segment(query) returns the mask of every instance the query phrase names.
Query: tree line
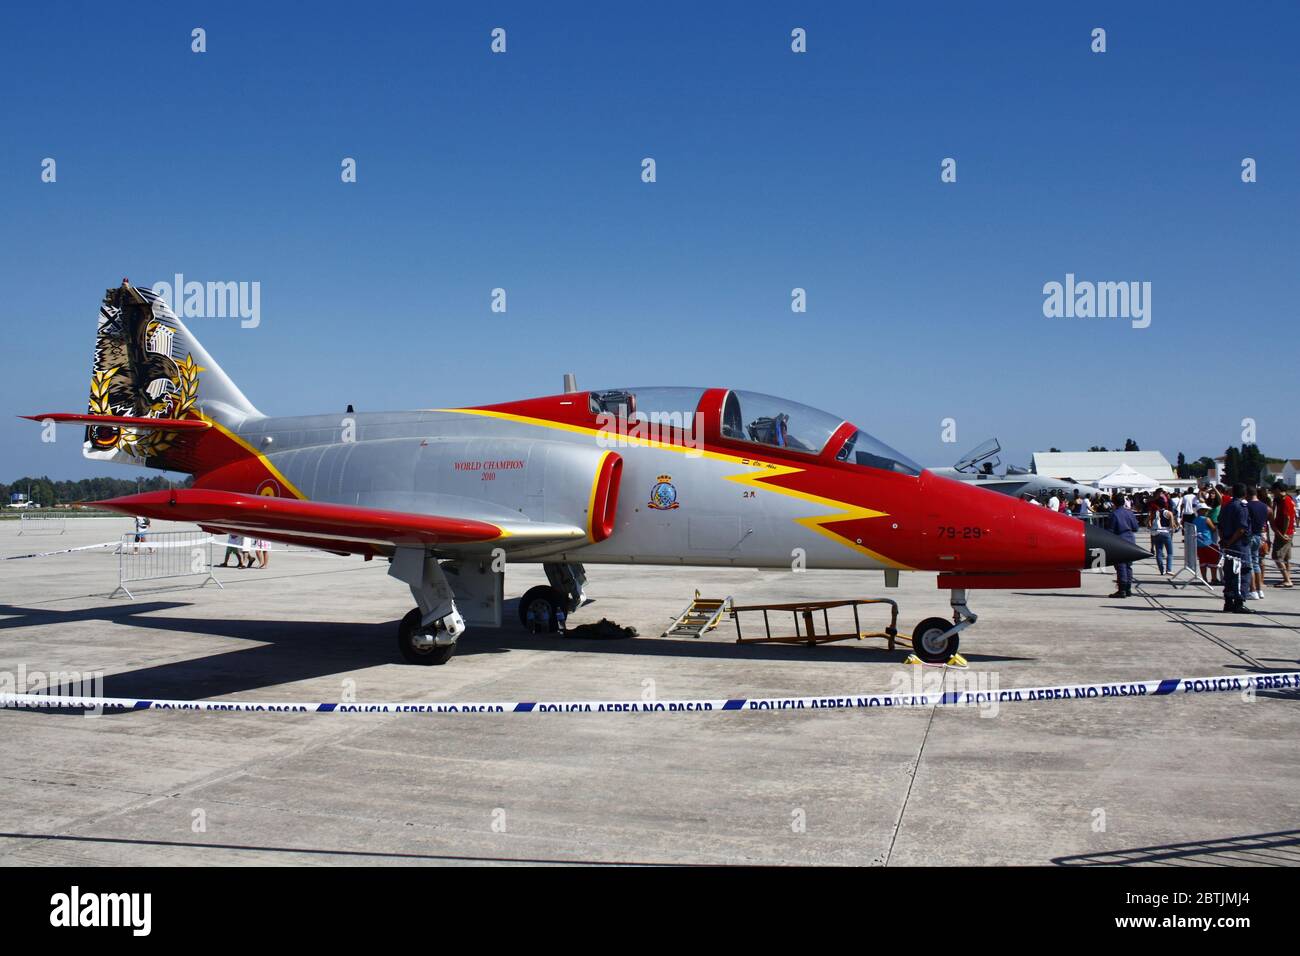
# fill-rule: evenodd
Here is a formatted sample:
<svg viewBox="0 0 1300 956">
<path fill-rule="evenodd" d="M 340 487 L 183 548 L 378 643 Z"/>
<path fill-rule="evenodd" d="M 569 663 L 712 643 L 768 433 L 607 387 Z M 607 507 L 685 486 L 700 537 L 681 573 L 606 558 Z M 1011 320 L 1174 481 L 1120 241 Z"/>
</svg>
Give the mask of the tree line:
<svg viewBox="0 0 1300 956">
<path fill-rule="evenodd" d="M 1282 464 L 1284 460 L 1266 457 L 1256 444 L 1244 444 L 1239 447 L 1231 446 L 1225 450 L 1222 483 L 1229 485 L 1239 482 L 1249 485 L 1257 485 L 1268 471 L 1268 466 Z M 1215 465 L 1214 458 L 1202 457 L 1193 462 L 1186 461 L 1185 456 L 1180 452 L 1177 460 L 1176 473 L 1181 478 L 1204 478 Z"/>
<path fill-rule="evenodd" d="M 175 482 L 163 476 L 153 476 L 137 479 L 102 477 L 89 478 L 72 481 L 55 481 L 46 476 L 24 476 L 10 483 L 0 483 L 0 504 L 9 504 L 11 494 L 19 493 L 30 496 L 30 500 L 43 507 L 52 507 L 56 505 L 103 500 L 143 492 L 165 490 L 174 486 L 187 487 L 193 483 L 192 476 L 181 483 Z"/>
</svg>

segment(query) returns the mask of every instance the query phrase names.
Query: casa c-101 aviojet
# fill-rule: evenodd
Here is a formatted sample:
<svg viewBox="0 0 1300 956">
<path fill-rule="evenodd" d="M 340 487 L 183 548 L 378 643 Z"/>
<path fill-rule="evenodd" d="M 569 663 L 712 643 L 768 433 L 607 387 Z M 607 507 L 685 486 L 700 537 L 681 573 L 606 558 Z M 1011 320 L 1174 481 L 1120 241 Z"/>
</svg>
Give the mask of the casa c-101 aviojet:
<svg viewBox="0 0 1300 956">
<path fill-rule="evenodd" d="M 100 310 L 87 413 L 28 416 L 85 425 L 85 456 L 192 474 L 193 487 L 125 496 L 99 503 L 121 513 L 193 523 L 214 534 L 231 533 L 388 561 L 390 574 L 410 586 L 416 605 L 399 624 L 399 649 L 409 663 L 438 664 L 448 661 L 467 625 L 502 626 L 505 564 L 542 563 L 550 584 L 530 589 L 519 601 L 520 620 L 549 629 L 584 602 L 588 565 L 623 564 L 790 568 L 798 556 L 807 569 L 883 570 L 890 585 L 901 571 L 938 571 L 938 587 L 951 590 L 951 618 L 929 617 L 913 633 L 914 653 L 930 662 L 949 660 L 975 616 L 966 604 L 967 589 L 1078 587 L 1081 569 L 1149 557 L 1148 553 L 1115 535 L 1065 515 L 930 473 L 841 417 L 767 394 L 724 388 L 659 387 L 580 391 L 480 407 L 273 417 L 258 412 L 157 293 L 124 283 L 106 293 Z"/>
</svg>

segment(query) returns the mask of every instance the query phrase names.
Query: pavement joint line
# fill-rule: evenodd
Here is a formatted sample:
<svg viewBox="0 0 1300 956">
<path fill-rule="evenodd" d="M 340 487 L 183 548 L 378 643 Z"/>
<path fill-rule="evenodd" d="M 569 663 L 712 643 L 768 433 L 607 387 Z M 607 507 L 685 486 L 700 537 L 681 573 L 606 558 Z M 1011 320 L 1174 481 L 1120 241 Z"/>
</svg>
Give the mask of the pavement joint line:
<svg viewBox="0 0 1300 956">
<path fill-rule="evenodd" d="M 233 808 L 262 810 L 294 817 L 317 818 L 382 825 L 412 826 L 442 834 L 459 833 L 466 837 L 482 836 L 480 832 L 461 825 L 452 825 L 341 813 L 327 813 L 227 799 L 206 799 L 205 804 Z M 247 770 L 247 763 L 236 772 L 217 774 L 162 794 L 149 794 L 124 806 L 68 824 L 68 830 L 79 828 L 178 799 L 202 787 L 221 784 L 240 776 L 253 777 Z M 571 860 L 483 856 L 484 862 L 527 862 L 601 865 L 670 866 L 722 866 L 736 858 L 714 854 L 715 860 L 690 863 L 612 859 L 613 853 L 592 860 L 582 859 Z M 96 837 L 83 833 L 43 834 L 0 833 L 0 840 L 8 839 L 24 842 L 15 849 L 19 852 L 55 841 L 74 841 L 170 845 L 172 841 L 157 841 L 115 837 Z M 177 842 L 176 846 L 256 852 L 323 854 L 329 855 L 391 857 L 403 855 L 395 851 L 338 849 L 326 850 L 307 848 L 215 845 Z M 581 844 L 587 848 L 618 851 L 632 848 L 608 841 L 588 840 Z M 518 842 L 548 844 L 556 841 L 552 838 L 512 834 L 510 838 Z M 420 858 L 456 860 L 456 856 L 444 854 L 413 854 Z M 294 754 L 309 752 L 313 747 L 297 749 Z M 253 760 L 282 759 L 278 756 L 257 758 Z M 341 739 L 345 741 L 356 734 L 345 734 Z"/>
<path fill-rule="evenodd" d="M 54 841 L 126 845 L 141 845 L 245 853 L 275 853 L 386 859 L 402 859 L 457 862 L 511 863 L 568 866 L 710 867 L 724 865 L 720 863 L 703 863 L 597 859 L 529 858 L 486 855 L 481 856 L 372 850 L 327 849 L 246 844 L 211 844 L 192 841 L 168 841 L 152 839 L 117 837 L 99 837 L 87 835 L 31 834 L 0 832 L 0 840 L 26 841 L 14 849 L 18 852 Z"/>
<path fill-rule="evenodd" d="M 395 817 L 369 816 L 353 813 L 328 812 L 229 799 L 205 799 L 205 805 L 244 810 L 257 810 L 283 816 L 305 819 L 321 819 L 390 827 L 407 827 L 414 831 L 425 831 L 425 835 L 459 836 L 465 840 L 487 836 L 484 832 L 462 822 L 446 823 L 446 818 L 440 817 L 441 823 Z M 585 850 L 605 850 L 604 856 L 590 862 L 611 864 L 619 852 L 633 847 L 611 841 L 589 838 L 579 843 Z M 533 845 L 546 845 L 556 843 L 556 837 L 514 833 L 501 835 L 515 842 Z M 713 852 L 714 861 L 702 861 L 695 865 L 721 865 L 735 858 Z M 356 851 L 348 850 L 326 851 L 308 851 L 304 852 L 365 853 L 380 856 L 387 855 L 393 851 Z M 664 862 L 653 865 L 676 865 Z"/>
<path fill-rule="evenodd" d="M 0 775 L 0 781 L 23 784 L 91 790 L 112 793 L 123 793 L 142 797 L 149 796 L 148 792 L 110 785 L 97 785 L 92 783 L 74 782 L 67 782 L 45 778 L 27 777 L 20 777 L 5 775 Z"/>
<path fill-rule="evenodd" d="M 938 700 L 931 707 L 925 730 L 918 749 L 908 784 L 882 865 L 887 868 L 900 832 L 912 791 L 915 785 L 924 750 L 938 709 Z M 949 668 L 945 663 L 940 684 L 941 688 L 945 682 Z"/>
</svg>

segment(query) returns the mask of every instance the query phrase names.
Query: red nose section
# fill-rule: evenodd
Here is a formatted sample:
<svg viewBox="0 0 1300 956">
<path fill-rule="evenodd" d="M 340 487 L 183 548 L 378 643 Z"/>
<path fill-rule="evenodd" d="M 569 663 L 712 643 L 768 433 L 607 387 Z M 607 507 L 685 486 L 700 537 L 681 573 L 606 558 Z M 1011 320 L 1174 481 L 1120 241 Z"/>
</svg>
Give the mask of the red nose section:
<svg viewBox="0 0 1300 956">
<path fill-rule="evenodd" d="M 923 503 L 921 533 L 925 552 L 933 558 L 932 569 L 944 572 L 1004 572 L 1075 570 L 1088 566 L 1084 523 L 1076 518 L 962 482 L 923 472 L 920 481 Z"/>
</svg>

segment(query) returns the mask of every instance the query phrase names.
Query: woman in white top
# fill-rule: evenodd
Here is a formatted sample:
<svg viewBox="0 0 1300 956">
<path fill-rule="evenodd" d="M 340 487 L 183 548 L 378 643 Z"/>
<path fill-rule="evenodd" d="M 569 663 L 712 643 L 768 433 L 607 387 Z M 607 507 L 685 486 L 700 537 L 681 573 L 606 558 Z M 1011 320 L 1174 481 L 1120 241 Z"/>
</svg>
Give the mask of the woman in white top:
<svg viewBox="0 0 1300 956">
<path fill-rule="evenodd" d="M 1172 572 L 1172 539 L 1174 516 L 1171 510 L 1161 502 L 1155 501 L 1156 506 L 1151 513 L 1150 526 L 1151 540 L 1157 563 L 1159 573 L 1164 577 Z"/>
</svg>

